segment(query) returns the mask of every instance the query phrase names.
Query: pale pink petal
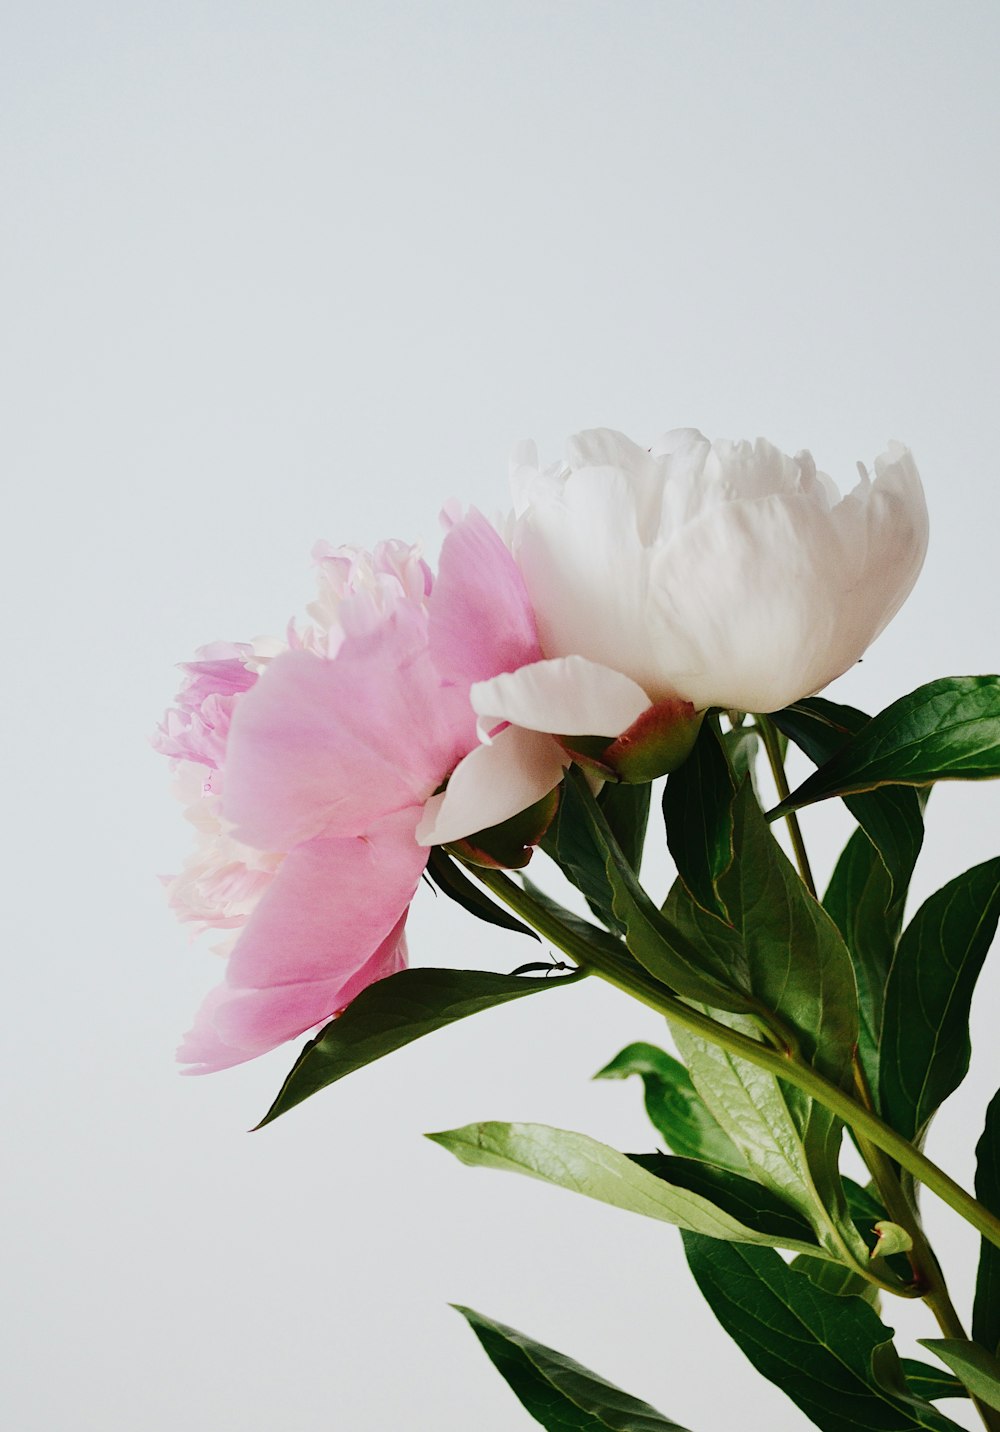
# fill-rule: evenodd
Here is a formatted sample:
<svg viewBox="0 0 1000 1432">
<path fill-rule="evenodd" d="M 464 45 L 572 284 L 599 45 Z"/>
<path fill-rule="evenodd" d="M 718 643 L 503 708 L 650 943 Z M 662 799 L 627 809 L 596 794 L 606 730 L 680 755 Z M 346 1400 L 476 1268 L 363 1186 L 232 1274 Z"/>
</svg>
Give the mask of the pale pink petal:
<svg viewBox="0 0 1000 1432">
<path fill-rule="evenodd" d="M 577 655 L 538 662 L 473 686 L 470 695 L 473 708 L 480 715 L 480 730 L 490 731 L 500 721 L 560 735 L 586 735 L 616 737 L 627 728 L 652 704 L 647 694 L 635 681 L 619 672 Z"/>
<path fill-rule="evenodd" d="M 250 1059 L 318 1025 L 339 1010 L 367 984 L 400 967 L 405 955 L 401 926 L 427 859 L 427 851 L 416 845 L 412 834 L 420 811 L 412 808 L 387 817 L 364 837 L 311 840 L 289 854 L 236 943 L 229 960 L 225 984 L 207 998 L 178 1054 L 180 1061 L 197 1065 L 193 1072 L 208 1072 Z"/>
<path fill-rule="evenodd" d="M 449 780 L 446 791 L 428 800 L 416 832 L 417 841 L 423 845 L 444 844 L 499 824 L 529 807 L 558 785 L 570 758 L 550 735 L 510 725 L 488 744 L 477 747 L 459 764 Z"/>
<path fill-rule="evenodd" d="M 426 616 L 403 602 L 367 635 L 347 638 L 332 661 L 305 651 L 289 652 L 273 661 L 254 687 L 241 697 L 231 727 L 227 756 L 224 812 L 241 840 L 264 849 L 288 849 L 317 835 L 353 835 L 387 812 L 422 803 L 475 741 L 474 720 L 464 691 L 443 687 L 426 648 Z"/>
<path fill-rule="evenodd" d="M 521 573 L 498 533 L 480 513 L 472 508 L 466 517 L 451 527 L 442 546 L 438 574 L 429 603 L 429 637 L 431 654 L 439 671 L 446 679 L 466 685 L 538 660 L 541 656 L 534 617 Z"/>
</svg>

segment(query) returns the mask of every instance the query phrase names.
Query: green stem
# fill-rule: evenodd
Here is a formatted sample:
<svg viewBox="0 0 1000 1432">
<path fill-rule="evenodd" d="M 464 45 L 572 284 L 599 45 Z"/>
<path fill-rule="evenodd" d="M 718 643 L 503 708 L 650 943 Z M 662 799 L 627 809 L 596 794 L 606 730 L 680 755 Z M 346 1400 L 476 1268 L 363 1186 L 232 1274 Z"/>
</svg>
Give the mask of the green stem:
<svg viewBox="0 0 1000 1432">
<path fill-rule="evenodd" d="M 785 772 L 780 743 L 776 726 L 765 716 L 758 716 L 756 720 L 761 734 L 780 802 L 786 799 L 791 792 Z M 785 818 L 794 853 L 802 880 L 814 898 L 818 898 L 809 860 L 796 813 L 791 811 Z"/>
<path fill-rule="evenodd" d="M 951 1299 L 941 1267 L 921 1225 L 919 1215 L 907 1197 L 891 1162 L 882 1151 L 859 1134 L 857 1143 L 868 1167 L 890 1218 L 910 1235 L 913 1245 L 908 1256 L 922 1297 L 935 1318 L 944 1337 L 968 1341 L 968 1336 Z M 984 1425 L 991 1432 L 1000 1432 L 1000 1413 L 982 1403 L 970 1392 L 970 1398 Z"/>
<path fill-rule="evenodd" d="M 825 1106 L 874 1146 L 892 1158 L 966 1220 L 988 1241 L 1000 1249 L 1000 1221 L 914 1146 L 853 1097 L 805 1063 L 725 1026 L 677 997 L 638 966 L 612 936 L 593 943 L 586 934 L 570 927 L 501 871 L 470 866 L 477 878 L 512 910 L 528 920 L 540 934 L 590 972 L 597 975 L 664 1016 L 669 1022 L 683 1027 L 797 1087 Z"/>
</svg>

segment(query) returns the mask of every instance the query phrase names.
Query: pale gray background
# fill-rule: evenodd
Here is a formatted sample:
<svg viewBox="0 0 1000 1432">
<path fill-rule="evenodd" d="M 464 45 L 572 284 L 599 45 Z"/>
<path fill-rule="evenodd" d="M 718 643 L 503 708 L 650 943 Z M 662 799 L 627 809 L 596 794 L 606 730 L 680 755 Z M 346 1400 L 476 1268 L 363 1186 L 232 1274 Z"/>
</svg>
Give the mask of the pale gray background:
<svg viewBox="0 0 1000 1432">
<path fill-rule="evenodd" d="M 446 1302 L 464 1301 L 572 1354 L 699 1432 L 806 1425 L 783 1396 L 759 1380 L 699 1301 L 672 1230 L 510 1176 L 466 1171 L 419 1134 L 487 1116 L 544 1120 L 631 1146 L 650 1146 L 637 1088 L 587 1081 L 628 1039 L 660 1036 L 655 1018 L 600 985 L 486 1015 L 386 1060 L 250 1137 L 294 1050 L 204 1080 L 177 1077 L 171 1051 L 221 967 L 167 913 L 153 872 L 175 869 L 188 836 L 146 737 L 177 685 L 172 665 L 204 641 L 278 632 L 311 596 L 310 544 L 421 536 L 436 550 L 438 504 L 454 493 L 491 511 L 504 505 L 508 448 L 531 435 L 551 458 L 575 428 L 608 423 L 643 441 L 676 424 L 807 447 L 843 485 L 894 436 L 911 444 L 927 481 L 932 549 L 917 593 L 865 662 L 830 693 L 872 708 L 939 674 L 997 669 L 997 4 L 628 3 L 42 3 L 5 6 L 1 42 L 5 638 L 6 1033 L 4 1198 L 7 1426 L 14 1432 L 307 1432 L 533 1427 Z M 1000 849 L 1000 790 L 953 787 L 934 794 L 919 893 Z M 981 985 L 973 1076 L 939 1121 L 930 1150 L 967 1183 L 986 1100 L 997 1083 L 995 966 Z M 412 920 L 413 960 L 510 968 L 528 953 L 421 893 Z M 970 1297 L 974 1239 L 927 1201 L 961 1304 Z M 824 871 L 847 822 L 812 817 L 806 827 Z M 887 1316 L 913 1333 L 934 1331 L 915 1309 L 894 1305 Z"/>
</svg>

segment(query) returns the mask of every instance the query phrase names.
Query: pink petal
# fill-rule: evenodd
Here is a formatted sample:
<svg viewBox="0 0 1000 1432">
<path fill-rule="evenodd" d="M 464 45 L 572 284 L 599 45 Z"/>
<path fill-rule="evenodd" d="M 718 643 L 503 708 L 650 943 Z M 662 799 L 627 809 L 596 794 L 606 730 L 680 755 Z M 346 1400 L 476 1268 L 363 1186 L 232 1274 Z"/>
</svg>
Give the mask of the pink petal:
<svg viewBox="0 0 1000 1432">
<path fill-rule="evenodd" d="M 585 735 L 615 737 L 628 728 L 651 704 L 648 695 L 637 683 L 621 673 L 578 655 L 542 661 L 474 685 L 470 694 L 473 707 L 481 717 L 480 728 L 489 732 L 501 719 L 533 730 L 562 735 Z"/>
<path fill-rule="evenodd" d="M 373 980 L 402 967 L 406 957 L 401 927 L 427 858 L 427 851 L 415 844 L 413 833 L 419 811 L 413 807 L 386 817 L 365 836 L 346 839 L 318 838 L 301 846 L 287 857 L 247 924 L 230 957 L 224 986 L 210 993 L 178 1053 L 180 1061 L 198 1065 L 190 1072 L 209 1072 L 248 1060 L 324 1022 Z"/>
<path fill-rule="evenodd" d="M 432 657 L 441 675 L 464 686 L 540 659 L 541 655 L 533 613 L 521 573 L 498 533 L 479 512 L 472 508 L 466 517 L 451 527 L 442 546 L 438 574 L 429 603 L 430 621 L 429 638 Z"/>
<path fill-rule="evenodd" d="M 347 638 L 332 661 L 303 650 L 279 655 L 237 705 L 229 737 L 223 810 L 243 842 L 265 849 L 287 850 L 318 835 L 354 835 L 391 810 L 422 803 L 475 741 L 473 717 L 464 692 L 443 686 L 426 649 L 426 617 L 421 610 L 403 602 L 368 633 Z"/>
<path fill-rule="evenodd" d="M 529 807 L 560 783 L 570 759 L 551 736 L 511 725 L 486 744 L 480 745 L 461 761 L 449 780 L 446 790 L 428 800 L 416 832 L 417 841 L 423 845 L 444 844 L 499 824 Z"/>
</svg>

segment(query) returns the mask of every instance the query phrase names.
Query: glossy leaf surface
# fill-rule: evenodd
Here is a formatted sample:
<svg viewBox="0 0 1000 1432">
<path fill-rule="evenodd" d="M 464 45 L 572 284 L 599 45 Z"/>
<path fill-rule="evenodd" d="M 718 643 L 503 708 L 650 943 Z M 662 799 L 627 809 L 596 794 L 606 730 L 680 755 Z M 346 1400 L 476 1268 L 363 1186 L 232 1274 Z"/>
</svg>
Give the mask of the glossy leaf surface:
<svg viewBox="0 0 1000 1432">
<path fill-rule="evenodd" d="M 624 1210 L 703 1233 L 712 1238 L 781 1246 L 809 1252 L 818 1251 L 807 1223 L 787 1213 L 780 1204 L 748 1180 L 719 1169 L 717 1181 L 708 1166 L 689 1160 L 669 1160 L 657 1166 L 671 1177 L 651 1172 L 644 1163 L 582 1134 L 534 1124 L 489 1122 L 426 1135 L 468 1165 L 521 1173 Z"/>
<path fill-rule="evenodd" d="M 628 1046 L 593 1077 L 600 1079 L 623 1079 L 636 1074 L 643 1082 L 646 1111 L 653 1125 L 675 1154 L 705 1161 L 738 1172 L 746 1172 L 745 1159 L 709 1111 L 696 1090 L 684 1065 L 664 1051 L 648 1043 L 635 1043 Z"/>
<path fill-rule="evenodd" d="M 1000 676 L 991 675 L 942 678 L 922 687 L 895 702 L 877 715 L 771 813 L 775 815 L 830 797 L 867 791 L 886 784 L 921 786 L 945 779 L 979 779 L 1000 777 Z"/>
<path fill-rule="evenodd" d="M 972 1322 L 972 1334 L 975 1340 L 994 1353 L 1000 1355 L 1000 1250 L 987 1240 L 982 1239 Z M 977 1167 L 975 1181 L 976 1198 L 993 1214 L 1000 1217 L 1000 1091 L 991 1102 L 987 1111 L 984 1131 L 977 1146 Z"/>
<path fill-rule="evenodd" d="M 680 878 L 693 899 L 705 910 L 726 920 L 727 914 L 720 895 L 718 880 L 732 863 L 734 855 L 734 826 L 733 805 L 737 788 L 713 721 L 704 721 L 691 755 L 666 781 L 662 805 L 668 846 Z"/>
<path fill-rule="evenodd" d="M 957 1088 L 968 1069 L 970 1053 L 968 1022 L 973 990 L 1000 919 L 1000 858 L 986 862 L 958 876 L 925 902 L 902 935 L 889 975 L 886 989 L 879 1069 L 879 1101 L 883 1116 L 906 1138 L 920 1137 L 938 1106 Z"/>
<path fill-rule="evenodd" d="M 646 1403 L 639 1401 L 559 1352 L 538 1343 L 514 1329 L 459 1305 L 454 1306 L 466 1319 L 486 1353 L 527 1411 L 550 1432 L 685 1432 L 685 1429 Z"/>
<path fill-rule="evenodd" d="M 891 1342 L 892 1334 L 865 1300 L 828 1293 L 785 1264 L 775 1251 L 720 1242 L 685 1232 L 684 1247 L 695 1279 L 718 1319 L 761 1374 L 777 1385 L 822 1432 L 906 1432 L 910 1429 L 925 1429 L 929 1432 L 955 1432 L 956 1425 L 924 1400 L 910 1394 Z"/>
<path fill-rule="evenodd" d="M 466 1017 L 508 1002 L 575 983 L 578 975 L 533 978 L 478 971 L 425 968 L 405 970 L 373 984 L 361 992 L 343 1012 L 303 1047 L 273 1104 L 258 1127 L 262 1127 L 323 1088 L 415 1040 Z"/>
<path fill-rule="evenodd" d="M 978 1344 L 961 1339 L 919 1339 L 921 1345 L 934 1352 L 956 1375 L 972 1395 L 991 1408 L 1000 1410 L 1000 1360 Z"/>
<path fill-rule="evenodd" d="M 458 863 L 447 855 L 441 847 L 433 847 L 430 853 L 426 872 L 435 886 L 469 913 L 485 922 L 510 931 L 522 933 L 538 940 L 537 933 L 524 924 L 503 907 L 491 899 L 481 885 L 469 879 Z"/>
</svg>

